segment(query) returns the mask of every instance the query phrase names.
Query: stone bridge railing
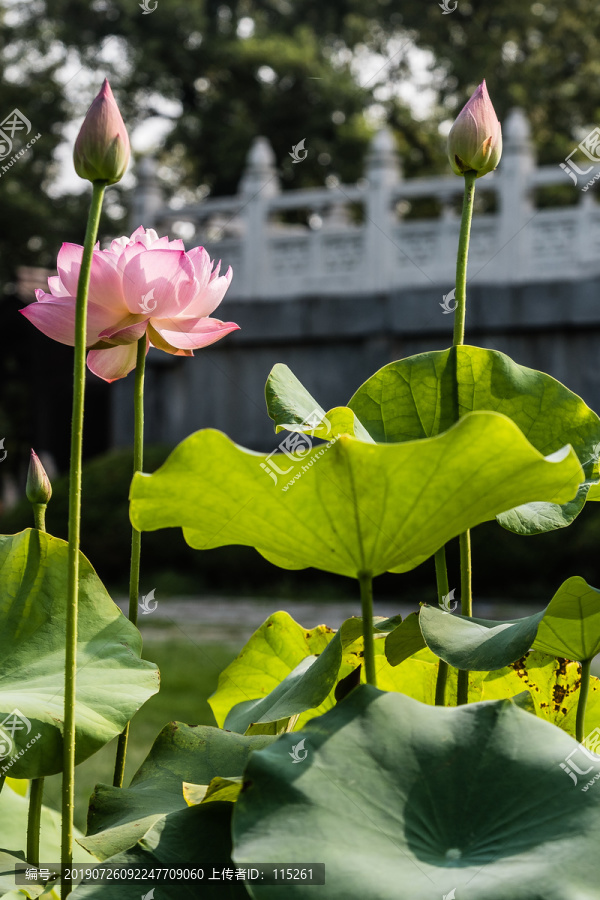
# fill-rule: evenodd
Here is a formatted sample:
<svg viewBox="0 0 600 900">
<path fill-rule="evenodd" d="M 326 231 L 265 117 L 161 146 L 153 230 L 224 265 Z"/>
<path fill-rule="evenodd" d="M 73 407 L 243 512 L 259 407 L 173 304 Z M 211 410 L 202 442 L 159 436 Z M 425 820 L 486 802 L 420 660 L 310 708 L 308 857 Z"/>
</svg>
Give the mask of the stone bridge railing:
<svg viewBox="0 0 600 900">
<path fill-rule="evenodd" d="M 273 151 L 265 137 L 254 140 L 237 196 L 209 198 L 196 205 L 174 210 L 165 204 L 156 178 L 154 161 L 146 159 L 141 162 L 132 207 L 133 220 L 183 238 L 188 246 L 201 244 L 235 271 L 229 298 L 283 301 L 304 296 L 368 294 L 434 286 L 446 291 L 453 286 L 462 179 L 455 176 L 436 176 L 404 180 L 392 133 L 384 129 L 375 136 L 366 163 L 364 179 L 347 186 L 330 177 L 328 187 L 281 191 Z M 470 283 L 516 285 L 544 281 L 586 280 L 600 274 L 600 209 L 592 191 L 585 192 L 572 187 L 578 202 L 570 206 L 536 208 L 536 189 L 570 182 L 559 165 L 536 167 L 528 123 L 522 111 L 512 110 L 503 126 L 504 150 L 499 169 L 478 181 L 479 193 L 493 194 L 490 208 L 496 211 L 477 215 L 471 241 L 469 277 Z M 407 218 L 412 203 L 423 198 L 434 198 L 440 211 L 436 218 Z M 291 213 L 308 224 L 287 224 L 282 220 Z"/>
</svg>

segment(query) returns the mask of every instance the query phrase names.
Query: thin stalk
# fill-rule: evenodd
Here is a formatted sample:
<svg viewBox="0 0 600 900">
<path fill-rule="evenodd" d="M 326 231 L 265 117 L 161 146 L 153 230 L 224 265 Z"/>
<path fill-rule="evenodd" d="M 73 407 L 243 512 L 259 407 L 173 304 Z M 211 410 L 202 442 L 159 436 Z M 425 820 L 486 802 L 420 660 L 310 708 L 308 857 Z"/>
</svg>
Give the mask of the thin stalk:
<svg viewBox="0 0 600 900">
<path fill-rule="evenodd" d="M 581 678 L 581 684 L 576 716 L 576 738 L 580 743 L 583 742 L 585 735 L 585 718 L 590 682 L 590 672 L 592 659 L 582 661 Z"/>
<path fill-rule="evenodd" d="M 44 786 L 44 777 L 32 779 L 29 799 L 26 848 L 26 858 L 28 863 L 33 866 L 38 867 L 40 862 L 39 850 L 42 806 Z M 41 503 L 32 504 L 35 525 L 36 529 L 42 532 L 46 532 L 45 520 L 46 504 Z"/>
<path fill-rule="evenodd" d="M 28 864 L 38 867 L 40 862 L 39 851 L 41 819 L 44 784 L 44 777 L 32 779 L 30 792 L 27 833 L 26 857 Z"/>
<path fill-rule="evenodd" d="M 0 794 L 5 784 L 6 776 L 4 775 L 0 775 Z"/>
<path fill-rule="evenodd" d="M 434 558 L 438 596 L 438 604 L 442 604 L 443 597 L 449 595 L 449 587 L 445 548 L 445 544 L 436 553 Z M 445 706 L 445 690 L 449 668 L 447 663 L 440 658 L 436 683 L 435 700 L 435 706 Z"/>
<path fill-rule="evenodd" d="M 79 591 L 79 556 L 81 521 L 81 491 L 87 319 L 87 303 L 94 244 L 96 240 L 106 183 L 94 181 L 78 283 L 76 303 L 73 395 L 69 492 L 68 567 L 64 710 L 61 860 L 63 868 L 72 865 L 75 761 L 75 710 L 76 688 L 77 623 Z M 71 884 L 65 883 L 62 889 L 63 900 L 71 891 Z"/>
<path fill-rule="evenodd" d="M 362 613 L 364 648 L 364 657 L 365 675 L 367 683 L 376 687 L 377 685 L 375 663 L 373 622 L 373 604 L 372 577 L 370 573 L 359 573 L 358 579 L 360 586 Z"/>
<path fill-rule="evenodd" d="M 471 553 L 470 530 L 467 531 L 459 536 L 460 550 L 461 584 L 461 614 L 468 617 L 472 617 L 472 593 L 471 576 L 472 572 L 471 561 Z M 468 703 L 468 684 L 469 672 L 466 670 L 458 670 L 458 679 L 457 705 Z"/>
<path fill-rule="evenodd" d="M 134 473 L 143 469 L 144 434 L 144 389 L 145 363 L 147 348 L 146 334 L 138 339 L 134 391 L 134 449 L 133 469 Z M 129 620 L 137 626 L 140 571 L 141 545 L 141 533 L 132 527 L 129 593 Z M 117 787 L 122 787 L 124 777 L 129 730 L 128 722 L 118 740 L 113 783 Z"/>
<path fill-rule="evenodd" d="M 44 532 L 46 531 L 45 516 L 47 504 L 39 503 L 32 504 L 34 519 L 34 527 L 38 530 Z"/>
<path fill-rule="evenodd" d="M 455 298 L 457 303 L 454 321 L 453 348 L 464 343 L 466 311 L 466 292 L 468 256 L 473 209 L 475 191 L 476 171 L 471 171 L 464 174 L 464 193 L 459 240 L 456 271 Z M 472 617 L 471 564 L 470 531 L 466 531 L 460 538 L 461 588 L 461 613 L 465 616 Z M 460 705 L 468 702 L 468 671 L 459 670 L 458 675 L 457 704 Z M 456 375 L 455 381 L 457 408 L 457 416 L 459 415 L 458 394 L 458 362 L 455 357 Z"/>
<path fill-rule="evenodd" d="M 475 188 L 476 172 L 472 171 L 464 174 L 465 184 L 459 241 L 457 259 L 455 293 L 456 307 L 454 321 L 453 346 L 463 345 L 464 340 L 466 309 L 466 295 L 467 265 Z"/>
</svg>

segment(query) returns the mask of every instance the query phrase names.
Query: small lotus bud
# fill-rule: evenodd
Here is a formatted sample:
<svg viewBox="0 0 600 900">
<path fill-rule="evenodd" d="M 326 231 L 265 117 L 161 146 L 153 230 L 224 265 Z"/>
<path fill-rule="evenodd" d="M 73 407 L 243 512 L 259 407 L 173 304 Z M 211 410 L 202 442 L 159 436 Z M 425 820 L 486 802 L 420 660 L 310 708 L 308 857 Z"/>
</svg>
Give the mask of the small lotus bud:
<svg viewBox="0 0 600 900">
<path fill-rule="evenodd" d="M 26 484 L 26 495 L 31 504 L 47 504 L 51 497 L 52 493 L 52 488 L 47 474 L 38 456 L 32 448 Z"/>
<path fill-rule="evenodd" d="M 484 80 L 475 91 L 454 122 L 448 137 L 448 154 L 451 166 L 456 174 L 463 175 L 469 171 L 475 171 L 478 178 L 496 168 L 501 157 L 502 149 L 501 126 L 490 99 Z"/>
<path fill-rule="evenodd" d="M 107 79 L 105 79 L 102 88 L 92 103 L 87 113 L 74 146 L 74 166 L 77 173 L 81 178 L 91 181 L 104 181 L 111 185 L 120 181 L 127 168 L 130 156 L 130 145 L 126 128 Z"/>
</svg>

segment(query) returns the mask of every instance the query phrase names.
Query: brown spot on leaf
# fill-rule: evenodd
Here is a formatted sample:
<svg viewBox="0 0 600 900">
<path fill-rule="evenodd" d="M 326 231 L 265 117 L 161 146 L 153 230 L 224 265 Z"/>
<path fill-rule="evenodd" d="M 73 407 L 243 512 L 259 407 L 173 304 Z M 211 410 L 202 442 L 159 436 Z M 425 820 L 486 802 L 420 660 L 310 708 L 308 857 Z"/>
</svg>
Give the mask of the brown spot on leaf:
<svg viewBox="0 0 600 900">
<path fill-rule="evenodd" d="M 567 666 L 570 661 L 564 658 L 557 657 L 558 668 L 557 669 L 557 673 L 564 676 L 568 674 L 567 670 Z"/>
<path fill-rule="evenodd" d="M 566 688 L 562 685 L 554 684 L 552 691 L 553 701 L 555 706 L 555 710 L 558 712 L 568 692 Z"/>
</svg>

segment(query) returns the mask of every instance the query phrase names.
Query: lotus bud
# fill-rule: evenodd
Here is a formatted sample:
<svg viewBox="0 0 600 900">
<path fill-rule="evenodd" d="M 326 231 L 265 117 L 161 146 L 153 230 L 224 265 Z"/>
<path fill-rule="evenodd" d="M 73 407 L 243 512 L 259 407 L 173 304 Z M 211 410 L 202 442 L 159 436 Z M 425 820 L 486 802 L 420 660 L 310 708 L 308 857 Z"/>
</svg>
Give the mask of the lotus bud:
<svg viewBox="0 0 600 900">
<path fill-rule="evenodd" d="M 32 448 L 26 484 L 26 495 L 30 503 L 35 504 L 47 504 L 51 497 L 52 493 L 52 489 L 50 481 L 46 472 L 38 456 Z"/>
<path fill-rule="evenodd" d="M 87 113 L 74 146 L 74 169 L 80 177 L 92 182 L 103 181 L 112 184 L 120 181 L 127 168 L 130 156 L 130 145 L 126 128 L 107 79 L 105 79 L 102 88 L 92 103 Z"/>
<path fill-rule="evenodd" d="M 453 171 L 460 176 L 473 170 L 480 177 L 495 169 L 500 161 L 502 150 L 501 126 L 490 99 L 484 80 L 475 91 L 454 122 L 448 137 L 448 155 Z"/>
</svg>

